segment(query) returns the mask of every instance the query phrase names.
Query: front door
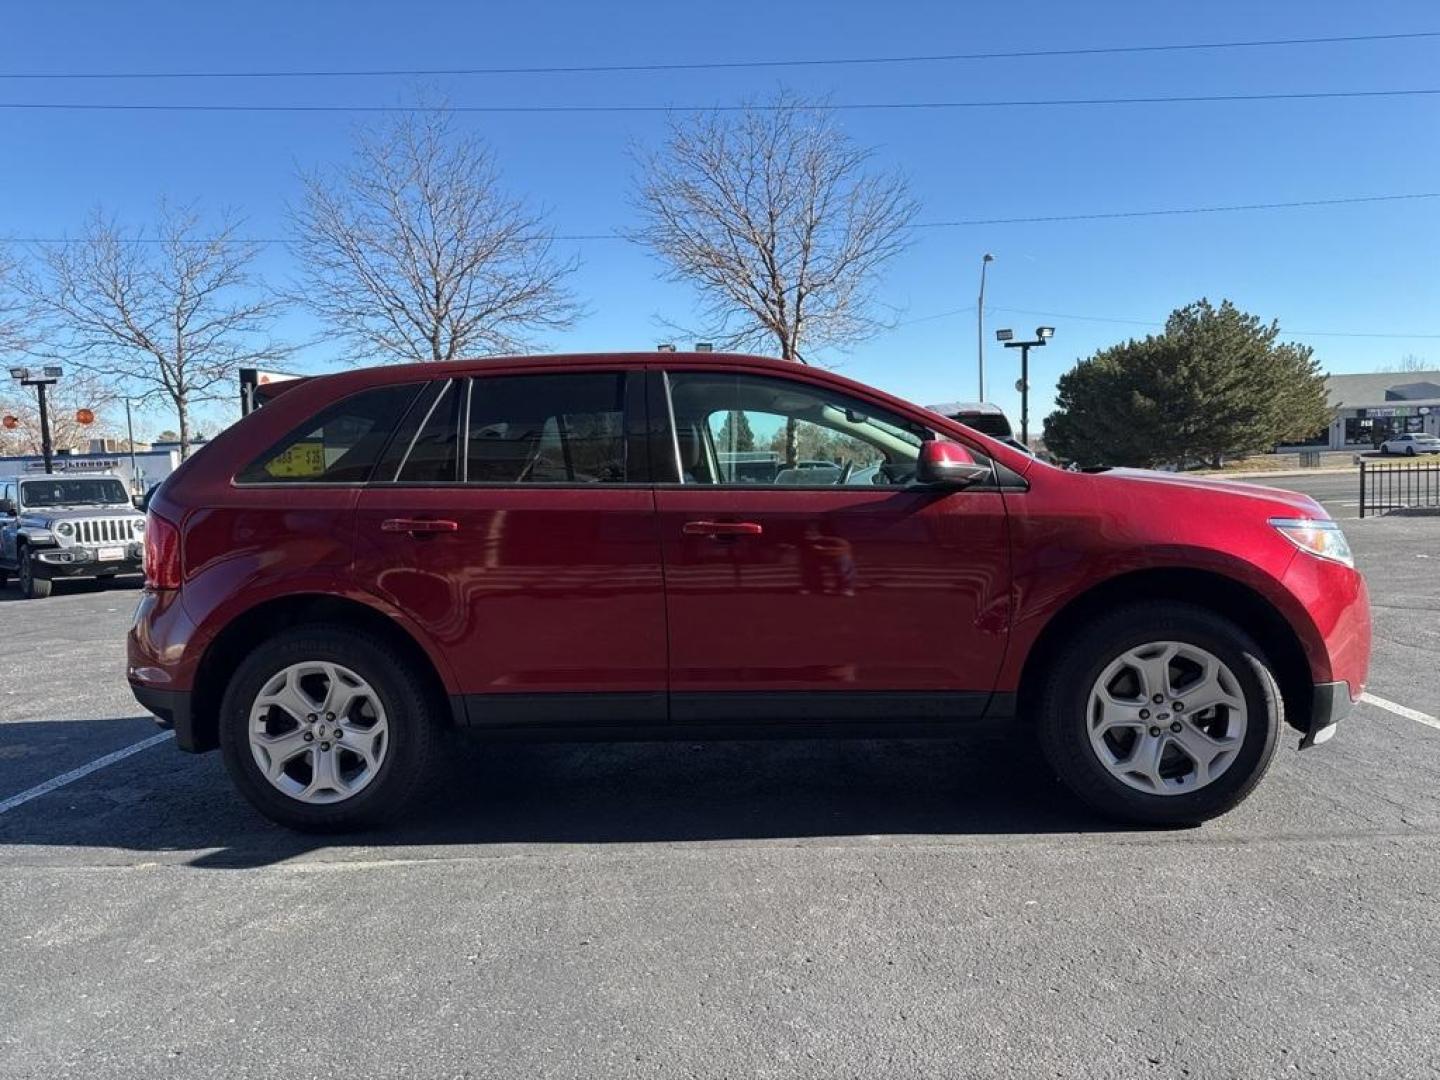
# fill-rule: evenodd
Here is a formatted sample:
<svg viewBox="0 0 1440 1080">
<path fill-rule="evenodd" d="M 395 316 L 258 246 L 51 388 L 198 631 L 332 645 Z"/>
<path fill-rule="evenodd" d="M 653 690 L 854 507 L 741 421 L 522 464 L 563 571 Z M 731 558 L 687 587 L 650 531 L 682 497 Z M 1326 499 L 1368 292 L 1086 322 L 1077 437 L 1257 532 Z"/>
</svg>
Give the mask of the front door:
<svg viewBox="0 0 1440 1080">
<path fill-rule="evenodd" d="M 658 485 L 656 498 L 665 561 L 671 661 L 671 716 L 676 722 L 809 720 L 960 719 L 984 712 L 1002 659 L 1007 633 L 1008 550 L 1003 496 L 998 490 L 926 490 L 912 485 L 919 444 L 934 434 L 912 421 L 808 379 L 674 369 L 665 375 L 679 482 Z"/>
<path fill-rule="evenodd" d="M 405 459 L 361 494 L 357 512 L 356 574 L 413 619 L 444 654 L 463 692 L 470 723 L 494 727 L 562 726 L 590 722 L 651 723 L 665 720 L 666 645 L 663 582 L 644 438 L 633 438 L 628 426 L 643 412 L 643 374 L 618 372 L 488 374 L 448 384 L 413 433 L 401 432 Z"/>
</svg>

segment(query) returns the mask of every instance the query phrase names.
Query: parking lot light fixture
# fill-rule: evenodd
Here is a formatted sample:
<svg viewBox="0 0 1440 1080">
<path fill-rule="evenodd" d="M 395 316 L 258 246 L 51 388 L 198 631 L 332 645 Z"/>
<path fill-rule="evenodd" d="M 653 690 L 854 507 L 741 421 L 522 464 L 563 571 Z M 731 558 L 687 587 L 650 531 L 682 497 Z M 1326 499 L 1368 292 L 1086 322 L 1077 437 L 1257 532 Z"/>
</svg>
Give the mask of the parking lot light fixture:
<svg viewBox="0 0 1440 1080">
<path fill-rule="evenodd" d="M 997 331 L 997 337 L 1004 342 L 1006 348 L 1019 348 L 1021 352 L 1021 376 L 1016 385 L 1021 395 L 1021 441 L 1028 447 L 1029 443 L 1028 420 L 1029 373 L 1028 364 L 1028 354 L 1031 347 L 1044 347 L 1054 335 L 1054 327 L 1041 326 L 1036 328 L 1034 340 L 1024 341 L 1013 340 L 1013 333 L 1009 329 Z"/>
<path fill-rule="evenodd" d="M 35 372 L 28 368 L 16 366 L 10 369 L 10 375 L 23 386 L 36 388 L 41 432 L 42 452 L 45 474 L 53 474 L 53 452 L 46 390 L 63 376 L 63 372 L 60 366 L 46 366 L 39 372 Z"/>
</svg>

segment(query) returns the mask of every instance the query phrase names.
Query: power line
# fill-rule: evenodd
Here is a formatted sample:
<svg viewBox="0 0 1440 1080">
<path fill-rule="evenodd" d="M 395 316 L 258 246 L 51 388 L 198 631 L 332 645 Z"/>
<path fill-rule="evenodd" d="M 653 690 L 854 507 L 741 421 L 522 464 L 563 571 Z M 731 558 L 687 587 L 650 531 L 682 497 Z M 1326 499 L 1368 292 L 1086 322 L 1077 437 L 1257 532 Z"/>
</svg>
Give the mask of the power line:
<svg viewBox="0 0 1440 1080">
<path fill-rule="evenodd" d="M 445 112 L 460 114 L 641 114 L 687 112 L 773 112 L 793 108 L 786 104 L 645 105 L 641 104 L 562 105 L 346 105 L 272 104 L 190 104 L 27 102 L 0 102 L 0 110 L 23 111 L 54 111 L 338 114 L 415 114 Z M 1095 98 L 1031 99 L 956 101 L 816 103 L 803 108 L 826 112 L 861 111 L 907 111 L 1134 105 L 1424 97 L 1440 95 L 1440 88 L 1331 91 Z"/>
<path fill-rule="evenodd" d="M 956 228 L 1012 224 L 1102 220 L 1240 212 L 1433 199 L 1440 198 L 1440 192 L 1428 193 L 1405 193 L 1198 207 L 969 219 L 917 223 L 908 227 L 916 229 Z M 83 238 L 30 236 L 10 237 L 0 236 L 0 244 L 69 244 L 83 242 Z M 630 239 L 622 232 L 579 234 L 555 234 L 546 238 L 559 241 L 622 241 Z M 289 240 L 282 238 L 255 238 L 235 237 L 227 241 L 235 244 L 264 245 L 287 244 Z M 119 239 L 126 243 L 154 244 L 167 242 L 160 237 L 129 237 Z M 215 243 L 216 237 L 197 237 L 187 243 Z"/>
<path fill-rule="evenodd" d="M 959 220 L 916 224 L 915 228 L 965 227 L 988 225 L 1118 219 L 1163 216 L 1203 214 L 1340 205 L 1440 198 L 1440 192 L 1348 197 L 1325 199 L 1199 207 L 1107 212 L 1079 214 Z"/>
<path fill-rule="evenodd" d="M 0 79 L 26 80 L 257 79 L 314 78 L 413 77 L 623 73 L 889 65 L 1180 52 L 1430 39 L 1440 37 L 1440 30 L 1403 33 L 1145 45 L 1084 47 L 961 53 L 887 56 L 617 64 L 418 69 L 294 70 L 103 72 L 22 72 L 0 73 Z"/>
<path fill-rule="evenodd" d="M 1052 318 L 1099 323 L 1131 325 L 1155 328 L 1165 326 L 1164 322 L 1126 318 L 1100 317 L 1031 309 L 995 306 L 992 310 Z M 1279 332 L 1283 334 L 1304 337 L 1370 338 L 1375 339 L 1433 339 L 1440 340 L 1440 333 L 1355 332 L 1351 331 L 1313 331 L 1281 327 Z"/>
</svg>

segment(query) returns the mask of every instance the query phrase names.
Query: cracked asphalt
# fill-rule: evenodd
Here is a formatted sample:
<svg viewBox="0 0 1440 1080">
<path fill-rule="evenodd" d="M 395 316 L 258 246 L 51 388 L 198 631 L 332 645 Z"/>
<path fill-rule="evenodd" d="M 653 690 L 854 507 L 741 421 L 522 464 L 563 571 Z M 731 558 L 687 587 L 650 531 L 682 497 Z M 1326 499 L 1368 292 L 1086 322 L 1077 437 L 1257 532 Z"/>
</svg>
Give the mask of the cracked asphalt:
<svg viewBox="0 0 1440 1080">
<path fill-rule="evenodd" d="M 183 756 L 165 741 L 0 815 L 0 1077 L 340 1077 L 1195 1076 L 1436 1076 L 1440 1066 L 1440 730 L 1362 703 L 1330 745 L 1300 754 L 1288 734 L 1269 776 L 1240 810 L 1196 830 L 1118 831 L 1091 817 L 1037 768 L 1022 739 L 457 747 L 427 800 L 405 827 L 333 841 L 295 836 L 264 823 L 233 795 L 217 756 Z M 153 734 L 122 681 L 123 636 L 137 592 L 67 585 L 46 603 L 0 599 L 0 800 Z M 1375 600 L 1374 695 L 1433 716 L 1440 714 L 1440 519 L 1390 517 L 1345 523 Z"/>
</svg>

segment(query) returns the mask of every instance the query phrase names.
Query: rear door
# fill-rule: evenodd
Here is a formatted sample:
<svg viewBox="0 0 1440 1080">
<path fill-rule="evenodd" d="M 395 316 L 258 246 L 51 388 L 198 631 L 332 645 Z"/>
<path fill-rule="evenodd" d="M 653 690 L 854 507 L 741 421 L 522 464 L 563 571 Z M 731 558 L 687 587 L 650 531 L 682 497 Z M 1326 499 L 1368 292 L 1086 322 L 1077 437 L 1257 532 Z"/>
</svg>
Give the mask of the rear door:
<svg viewBox="0 0 1440 1080">
<path fill-rule="evenodd" d="M 663 377 L 678 469 L 657 488 L 658 517 L 665 558 L 671 657 L 671 710 L 675 722 L 726 721 L 964 719 L 984 712 L 1000 666 L 1008 629 L 1009 556 L 1003 495 L 997 490 L 926 490 L 911 485 L 919 444 L 934 433 L 881 407 L 807 380 L 709 370 L 671 370 Z"/>
<path fill-rule="evenodd" d="M 409 615 L 445 655 L 460 687 L 472 723 L 498 727 L 559 726 L 582 723 L 644 724 L 665 720 L 666 647 L 663 585 L 645 438 L 634 435 L 644 423 L 643 372 L 578 370 L 487 374 L 453 381 L 438 389 L 422 420 L 399 434 L 400 459 L 361 494 L 357 515 L 356 572 L 359 579 Z"/>
</svg>

